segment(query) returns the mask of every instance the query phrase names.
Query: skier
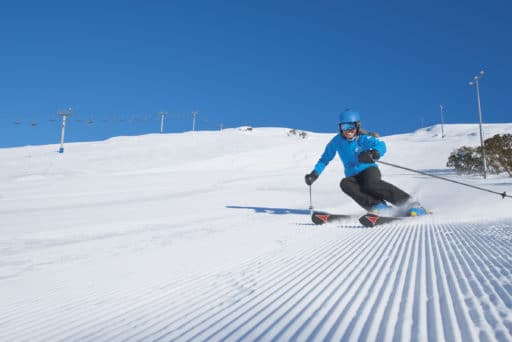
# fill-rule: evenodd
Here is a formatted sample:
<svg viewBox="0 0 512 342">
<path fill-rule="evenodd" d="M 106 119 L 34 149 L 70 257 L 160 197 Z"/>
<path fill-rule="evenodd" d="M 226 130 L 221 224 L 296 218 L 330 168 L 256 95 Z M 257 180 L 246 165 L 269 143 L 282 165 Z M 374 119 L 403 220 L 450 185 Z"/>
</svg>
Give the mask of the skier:
<svg viewBox="0 0 512 342">
<path fill-rule="evenodd" d="M 399 215 L 416 216 L 428 214 L 426 210 L 407 193 L 395 186 L 382 180 L 380 170 L 375 162 L 386 153 L 386 144 L 373 135 L 361 129 L 359 112 L 347 110 L 340 113 L 338 126 L 340 133 L 333 137 L 327 145 L 323 154 L 314 167 L 313 171 L 305 176 L 306 185 L 312 185 L 334 157 L 337 152 L 343 163 L 346 177 L 341 180 L 340 186 L 342 190 L 368 212 L 380 215 Z M 392 209 L 386 202 L 393 204 L 399 208 L 398 212 Z"/>
</svg>

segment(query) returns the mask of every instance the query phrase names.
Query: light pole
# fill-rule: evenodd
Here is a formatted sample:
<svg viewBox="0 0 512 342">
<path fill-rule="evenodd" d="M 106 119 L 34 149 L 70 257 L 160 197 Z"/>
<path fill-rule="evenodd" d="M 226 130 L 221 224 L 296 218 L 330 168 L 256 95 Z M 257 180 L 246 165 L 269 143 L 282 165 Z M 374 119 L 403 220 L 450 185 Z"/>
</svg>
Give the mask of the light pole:
<svg viewBox="0 0 512 342">
<path fill-rule="evenodd" d="M 470 87 L 471 86 L 475 85 L 476 89 L 477 99 L 477 103 L 479 118 L 479 122 L 480 138 L 482 154 L 483 174 L 484 179 L 486 179 L 486 170 L 487 168 L 485 154 L 485 149 L 482 130 L 482 116 L 480 99 L 479 88 L 479 81 L 483 76 L 485 71 L 481 70 L 479 74 L 474 76 L 472 81 L 469 82 Z"/>
<path fill-rule="evenodd" d="M 198 111 L 193 111 L 192 114 L 193 120 L 192 127 L 192 131 L 195 131 L 195 127 L 196 117 L 198 113 Z"/>
<path fill-rule="evenodd" d="M 59 112 L 58 111 L 57 115 L 62 116 L 62 120 L 61 137 L 59 152 L 60 153 L 64 153 L 64 141 L 65 129 L 67 117 L 72 115 L 72 110 L 70 107 L 67 111 Z"/>
<path fill-rule="evenodd" d="M 444 107 L 441 103 L 440 107 L 441 117 L 441 136 L 444 140 L 445 135 L 444 134 Z"/>
<path fill-rule="evenodd" d="M 165 115 L 168 113 L 164 112 L 160 112 L 159 115 L 160 113 L 161 118 L 160 133 L 163 133 L 164 127 L 164 123 Z"/>
</svg>

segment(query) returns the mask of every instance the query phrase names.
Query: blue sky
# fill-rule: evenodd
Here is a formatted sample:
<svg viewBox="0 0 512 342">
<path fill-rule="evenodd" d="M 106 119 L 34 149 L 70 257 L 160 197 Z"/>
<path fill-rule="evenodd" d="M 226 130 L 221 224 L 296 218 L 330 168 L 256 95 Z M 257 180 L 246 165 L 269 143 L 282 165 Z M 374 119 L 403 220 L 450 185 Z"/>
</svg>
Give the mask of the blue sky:
<svg viewBox="0 0 512 342">
<path fill-rule="evenodd" d="M 484 122 L 511 122 L 512 43 L 512 6 L 504 1 L 425 2 L 307 1 L 78 1 L 49 1 L 42 2 L 20 1 L 0 4 L 0 147 L 59 143 L 60 127 L 56 113 L 70 107 L 75 111 L 66 130 L 66 141 L 100 140 L 113 136 L 159 132 L 159 111 L 167 111 L 166 132 L 182 132 L 192 128 L 191 111 L 198 110 L 196 129 L 215 129 L 245 125 L 289 127 L 320 132 L 336 132 L 337 112 L 349 107 L 361 111 L 364 127 L 385 135 L 405 132 L 440 122 L 439 104 L 446 105 L 445 120 L 448 124 L 478 122 L 475 91 L 467 82 L 482 68 L 486 73 L 480 84 Z"/>
</svg>

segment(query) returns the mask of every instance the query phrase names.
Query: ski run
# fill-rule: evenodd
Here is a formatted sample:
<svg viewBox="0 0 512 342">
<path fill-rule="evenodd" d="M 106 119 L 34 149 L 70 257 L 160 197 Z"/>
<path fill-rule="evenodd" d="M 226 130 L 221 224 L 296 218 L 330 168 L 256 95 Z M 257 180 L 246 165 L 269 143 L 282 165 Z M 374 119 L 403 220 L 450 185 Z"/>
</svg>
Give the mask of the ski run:
<svg viewBox="0 0 512 342">
<path fill-rule="evenodd" d="M 65 154 L 57 154 L 58 145 L 0 149 L 0 341 L 257 341 L 512 341 L 512 200 L 386 166 L 380 166 L 384 178 L 413 194 L 435 214 L 365 229 L 357 220 L 362 210 L 338 188 L 344 169 L 336 156 L 312 189 L 314 209 L 353 215 L 357 218 L 315 226 L 309 216 L 309 194 L 303 178 L 316 162 L 333 133 L 307 133 L 305 139 L 285 128 L 244 128 L 219 131 L 120 137 L 99 142 L 67 144 Z M 477 124 L 445 125 L 446 138 L 441 139 L 439 126 L 424 128 L 412 133 L 383 137 L 389 149 L 383 160 L 500 192 L 512 193 L 512 179 L 506 175 L 460 176 L 445 166 L 450 152 L 463 145 L 479 145 Z M 512 124 L 484 124 L 485 137 L 512 131 Z"/>
</svg>

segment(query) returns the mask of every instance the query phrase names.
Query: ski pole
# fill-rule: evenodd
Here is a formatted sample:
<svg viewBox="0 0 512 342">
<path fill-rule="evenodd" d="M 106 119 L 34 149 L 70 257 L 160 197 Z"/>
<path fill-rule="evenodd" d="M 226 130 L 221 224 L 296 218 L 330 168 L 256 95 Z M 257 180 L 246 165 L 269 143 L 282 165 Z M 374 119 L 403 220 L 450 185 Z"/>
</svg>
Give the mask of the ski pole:
<svg viewBox="0 0 512 342">
<path fill-rule="evenodd" d="M 381 164 L 398 168 L 417 173 L 435 178 L 447 181 L 461 185 L 473 188 L 479 190 L 488 192 L 499 195 L 504 199 L 506 197 L 512 198 L 512 196 L 511 195 L 507 195 L 505 191 L 502 193 L 472 185 L 465 183 L 453 180 L 446 178 L 440 176 L 434 175 L 420 171 L 405 167 L 390 163 L 378 160 L 376 162 Z"/>
<path fill-rule="evenodd" d="M 309 203 L 310 201 L 309 209 L 312 215 L 313 210 L 312 197 L 312 192 L 311 185 L 309 185 Z"/>
</svg>

